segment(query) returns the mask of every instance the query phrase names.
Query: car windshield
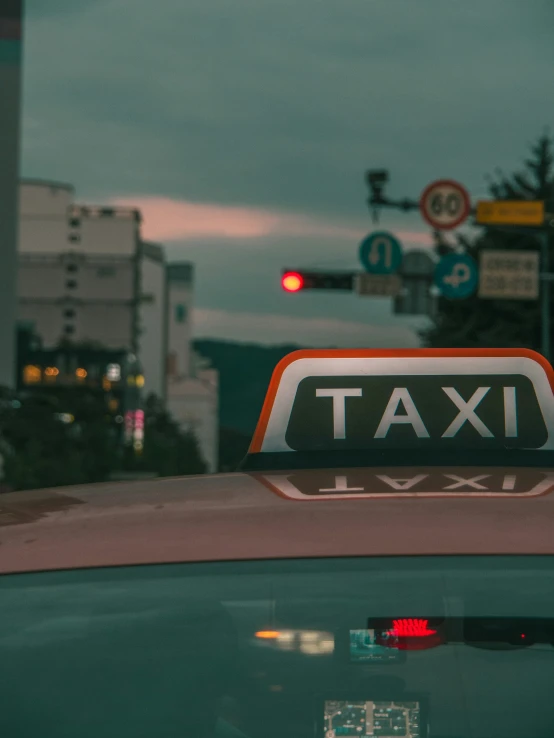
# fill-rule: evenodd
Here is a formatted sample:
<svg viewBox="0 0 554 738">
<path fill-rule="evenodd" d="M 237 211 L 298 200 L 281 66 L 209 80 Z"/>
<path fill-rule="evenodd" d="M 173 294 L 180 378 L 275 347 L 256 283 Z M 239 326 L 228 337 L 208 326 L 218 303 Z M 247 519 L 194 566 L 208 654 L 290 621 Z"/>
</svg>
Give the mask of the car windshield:
<svg viewBox="0 0 554 738">
<path fill-rule="evenodd" d="M 532 738 L 553 735 L 552 680 L 554 676 L 554 562 L 551 557 L 511 557 L 410 557 L 184 564 L 13 575 L 2 578 L 0 593 L 0 661 L 2 665 L 0 732 L 5 736 L 53 738 L 246 736 L 252 738 L 367 736 L 386 738 Z"/>
</svg>

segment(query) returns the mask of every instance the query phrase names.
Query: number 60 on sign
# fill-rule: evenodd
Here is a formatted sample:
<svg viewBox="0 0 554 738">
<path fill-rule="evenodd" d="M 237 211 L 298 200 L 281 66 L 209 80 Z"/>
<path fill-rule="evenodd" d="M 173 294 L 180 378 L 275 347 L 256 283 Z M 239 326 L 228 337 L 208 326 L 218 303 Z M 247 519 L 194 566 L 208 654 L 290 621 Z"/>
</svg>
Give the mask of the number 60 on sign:
<svg viewBox="0 0 554 738">
<path fill-rule="evenodd" d="M 463 186 L 452 180 L 437 180 L 429 185 L 423 192 L 420 199 L 420 209 L 423 219 L 437 230 L 450 230 L 460 225 L 469 215 L 471 208 L 469 194 Z"/>
</svg>

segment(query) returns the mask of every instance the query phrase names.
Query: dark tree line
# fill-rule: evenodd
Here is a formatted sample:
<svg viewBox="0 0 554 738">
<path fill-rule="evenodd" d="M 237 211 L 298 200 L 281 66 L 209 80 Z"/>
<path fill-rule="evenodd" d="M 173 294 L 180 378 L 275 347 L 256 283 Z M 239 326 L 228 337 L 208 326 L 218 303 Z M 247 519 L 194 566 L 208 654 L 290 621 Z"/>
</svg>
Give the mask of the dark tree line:
<svg viewBox="0 0 554 738">
<path fill-rule="evenodd" d="M 7 390 L 0 391 L 0 455 L 2 459 L 3 490 L 30 489 L 107 481 L 114 472 L 121 470 L 151 472 L 160 476 L 203 473 L 205 468 L 195 437 L 181 430 L 155 397 L 148 398 L 145 409 L 145 426 L 144 451 L 139 455 L 122 447 L 119 433 L 111 416 L 107 413 L 104 400 L 96 394 L 79 388 L 66 390 L 53 395 L 37 392 L 17 395 Z"/>
</svg>

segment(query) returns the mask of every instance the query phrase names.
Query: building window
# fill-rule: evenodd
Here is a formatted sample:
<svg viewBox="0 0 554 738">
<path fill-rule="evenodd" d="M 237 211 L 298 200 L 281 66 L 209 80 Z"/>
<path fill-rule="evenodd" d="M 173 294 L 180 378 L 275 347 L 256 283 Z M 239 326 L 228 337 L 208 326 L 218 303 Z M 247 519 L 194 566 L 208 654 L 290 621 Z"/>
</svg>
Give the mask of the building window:
<svg viewBox="0 0 554 738">
<path fill-rule="evenodd" d="M 73 279 L 70 279 L 66 280 L 66 288 L 69 289 L 73 289 L 77 287 L 77 281 Z"/>
<path fill-rule="evenodd" d="M 70 219 L 69 222 L 70 227 L 75 228 L 76 228 L 80 227 L 81 223 L 80 218 L 76 218 L 74 217 Z"/>
<path fill-rule="evenodd" d="M 75 318 L 76 314 L 75 310 L 70 308 L 64 310 L 63 315 L 65 319 L 71 319 Z"/>
<path fill-rule="evenodd" d="M 175 352 L 170 352 L 167 357 L 167 374 L 173 377 L 177 375 L 177 356 Z"/>
<path fill-rule="evenodd" d="M 78 265 L 73 263 L 70 263 L 66 265 L 66 271 L 72 273 L 74 273 L 78 271 Z"/>
<path fill-rule="evenodd" d="M 106 372 L 106 378 L 111 382 L 119 382 L 121 379 L 121 365 L 117 363 L 111 363 L 107 365 Z"/>
<path fill-rule="evenodd" d="M 97 276 L 100 278 L 108 277 L 112 277 L 116 275 L 116 271 L 114 267 L 105 266 L 97 269 Z"/>
<path fill-rule="evenodd" d="M 24 367 L 23 374 L 23 382 L 26 384 L 33 384 L 41 382 L 42 378 L 42 371 L 40 366 L 32 365 L 28 365 Z"/>
<path fill-rule="evenodd" d="M 181 323 L 185 322 L 186 316 L 186 309 L 185 305 L 181 304 L 177 304 L 175 308 L 175 318 L 176 322 Z"/>
<path fill-rule="evenodd" d="M 69 241 L 72 243 L 78 243 L 81 241 L 81 237 L 80 234 L 70 234 L 69 237 Z"/>
<path fill-rule="evenodd" d="M 73 325 L 69 324 L 68 324 L 64 326 L 64 334 L 67 335 L 73 335 L 75 331 L 75 327 Z"/>
</svg>

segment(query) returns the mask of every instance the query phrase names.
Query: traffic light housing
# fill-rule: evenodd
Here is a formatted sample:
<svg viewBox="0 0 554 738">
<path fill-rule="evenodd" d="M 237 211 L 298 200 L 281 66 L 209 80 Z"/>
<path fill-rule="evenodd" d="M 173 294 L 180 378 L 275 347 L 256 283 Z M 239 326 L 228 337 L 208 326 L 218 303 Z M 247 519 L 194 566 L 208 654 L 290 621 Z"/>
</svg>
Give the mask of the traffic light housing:
<svg viewBox="0 0 554 738">
<path fill-rule="evenodd" d="M 288 292 L 297 292 L 310 289 L 352 291 L 354 287 L 354 273 L 350 272 L 310 271 L 284 270 L 281 279 L 281 285 L 284 290 Z"/>
</svg>

